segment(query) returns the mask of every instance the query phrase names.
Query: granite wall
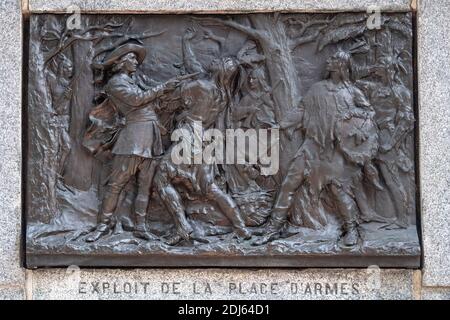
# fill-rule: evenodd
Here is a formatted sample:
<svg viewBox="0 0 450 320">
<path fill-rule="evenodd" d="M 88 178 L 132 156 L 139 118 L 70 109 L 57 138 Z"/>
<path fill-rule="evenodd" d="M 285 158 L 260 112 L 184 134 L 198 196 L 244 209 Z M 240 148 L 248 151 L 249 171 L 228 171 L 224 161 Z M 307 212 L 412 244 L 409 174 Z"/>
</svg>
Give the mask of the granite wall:
<svg viewBox="0 0 450 320">
<path fill-rule="evenodd" d="M 362 299 L 450 299 L 450 90 L 448 82 L 450 75 L 450 0 L 332 0 L 328 1 L 310 0 L 209 0 L 176 1 L 172 0 L 89 0 L 1 0 L 0 8 L 0 177 L 0 299 L 185 299 Z M 22 199 L 22 127 L 23 93 L 22 70 L 24 21 L 29 13 L 63 12 L 72 4 L 79 6 L 83 12 L 114 13 L 210 12 L 289 11 L 305 12 L 318 11 L 364 11 L 371 5 L 376 5 L 383 11 L 417 11 L 418 108 L 420 205 L 423 246 L 423 266 L 421 270 L 367 269 L 201 269 L 81 269 L 76 268 L 27 270 L 21 267 Z"/>
</svg>

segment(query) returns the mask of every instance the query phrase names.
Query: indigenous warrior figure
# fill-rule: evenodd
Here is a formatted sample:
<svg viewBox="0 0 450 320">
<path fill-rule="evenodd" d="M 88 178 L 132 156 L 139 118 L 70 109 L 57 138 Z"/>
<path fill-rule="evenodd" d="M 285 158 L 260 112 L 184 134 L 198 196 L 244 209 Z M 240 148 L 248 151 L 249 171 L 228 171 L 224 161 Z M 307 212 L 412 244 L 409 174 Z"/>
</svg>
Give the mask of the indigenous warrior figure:
<svg viewBox="0 0 450 320">
<path fill-rule="evenodd" d="M 243 87 L 242 97 L 239 102 L 239 106 L 233 110 L 234 120 L 241 121 L 241 127 L 246 129 L 251 128 L 257 129 L 264 128 L 266 129 L 278 127 L 275 121 L 274 108 L 274 104 L 271 95 L 271 91 L 266 79 L 263 68 L 259 67 L 251 70 L 248 75 Z"/>
<path fill-rule="evenodd" d="M 103 64 L 104 68 L 111 67 L 113 75 L 108 82 L 105 88 L 107 99 L 91 112 L 92 127 L 87 131 L 84 144 L 95 153 L 101 149 L 112 145 L 112 171 L 109 177 L 98 218 L 98 224 L 95 230 L 86 238 L 87 242 L 92 242 L 107 234 L 114 228 L 116 221 L 114 214 L 117 206 L 120 193 L 132 178 L 136 178 L 138 191 L 134 204 L 135 218 L 135 225 L 134 236 L 149 240 L 155 237 L 148 232 L 146 225 L 146 215 L 157 158 L 163 154 L 163 149 L 158 119 L 156 112 L 158 98 L 175 89 L 179 82 L 178 80 L 170 80 L 163 84 L 144 90 L 139 86 L 134 78 L 138 65 L 144 60 L 146 53 L 145 49 L 137 44 L 127 43 L 118 47 L 107 56 Z M 98 143 L 98 125 L 106 125 L 97 118 L 113 113 L 113 117 L 120 116 L 124 121 L 123 126 L 109 136 Z"/>
<path fill-rule="evenodd" d="M 264 70 L 261 68 L 251 70 L 241 88 L 242 94 L 242 98 L 237 102 L 232 104 L 229 109 L 226 126 L 227 128 L 248 130 L 249 129 L 264 129 L 276 127 L 273 110 L 273 103 L 268 85 L 265 79 Z M 261 175 L 256 165 L 250 164 L 230 164 L 224 166 L 225 175 L 230 191 L 234 194 L 260 191 L 260 186 L 256 183 L 255 179 Z M 248 153 L 244 155 L 248 161 Z"/>
<path fill-rule="evenodd" d="M 173 217 L 176 227 L 176 233 L 165 241 L 172 246 L 184 240 L 190 240 L 194 231 L 186 218 L 186 214 L 182 199 L 174 185 L 186 187 L 190 191 L 201 195 L 215 203 L 221 211 L 231 222 L 238 236 L 242 238 L 247 239 L 251 237 L 251 233 L 246 227 L 240 211 L 232 197 L 221 189 L 216 183 L 217 166 L 212 164 L 173 164 L 170 149 L 161 163 L 155 176 L 155 185 L 164 204 Z M 201 137 L 196 137 L 197 132 L 214 127 L 220 114 L 227 108 L 233 96 L 233 89 L 239 73 L 239 65 L 236 59 L 230 57 L 214 59 L 206 71 L 196 59 L 189 42 L 195 35 L 194 30 L 188 30 L 183 38 L 183 52 L 186 71 L 190 73 L 198 73 L 200 79 L 191 81 L 181 87 L 181 97 L 185 110 L 184 117 L 178 122 L 178 129 L 185 130 L 196 139 L 202 140 Z M 196 152 L 203 152 L 194 148 L 194 158 Z M 195 128 L 200 124 L 202 128 Z"/>
<path fill-rule="evenodd" d="M 348 246 L 356 245 L 359 237 L 357 228 L 358 222 L 358 207 L 355 201 L 354 188 L 354 182 L 360 180 L 362 174 L 361 166 L 374 156 L 377 149 L 377 142 L 376 129 L 371 119 L 373 115 L 369 103 L 362 92 L 350 82 L 350 62 L 351 56 L 348 52 L 339 51 L 327 60 L 327 69 L 330 77 L 313 85 L 302 101 L 303 113 L 299 126 L 303 131 L 305 140 L 292 161 L 280 189 L 277 197 L 263 237 L 254 243 L 258 245 L 266 243 L 281 236 L 296 191 L 301 185 L 306 185 L 314 201 L 319 201 L 320 192 L 325 191 L 333 201 L 335 210 L 343 221 L 343 245 Z M 360 148 L 349 150 L 346 140 L 352 140 Z"/>
<path fill-rule="evenodd" d="M 226 123 L 226 128 L 237 130 L 241 129 L 246 133 L 261 129 L 271 130 L 278 127 L 275 118 L 275 105 L 272 95 L 272 90 L 266 78 L 264 62 L 266 58 L 257 52 L 256 44 L 251 40 L 246 42 L 243 48 L 238 52 L 237 56 L 241 64 L 241 68 L 239 85 L 240 93 L 227 110 Z M 279 181 L 273 176 L 265 176 L 261 174 L 261 163 L 248 164 L 234 164 L 227 164 L 222 166 L 229 191 L 245 215 L 246 226 L 260 226 L 266 221 L 271 209 L 273 200 L 273 191 L 277 186 Z M 248 161 L 255 155 L 249 155 L 247 148 L 238 149 L 241 157 Z M 269 144 L 266 151 L 271 152 Z M 260 143 L 264 140 L 260 135 Z"/>
<path fill-rule="evenodd" d="M 228 111 L 225 124 L 226 128 L 247 130 L 250 129 L 268 129 L 277 127 L 274 112 L 274 103 L 271 94 L 271 89 L 267 81 L 263 64 L 265 57 L 257 52 L 255 41 L 248 40 L 237 54 L 237 57 L 242 67 L 241 69 L 239 83 L 240 94 L 238 98 L 233 100 Z M 225 175 L 230 191 L 234 194 L 244 194 L 251 192 L 260 191 L 260 187 L 255 180 L 260 177 L 260 173 L 256 165 L 246 164 L 232 164 L 224 166 Z M 248 159 L 248 154 L 245 154 L 245 158 Z"/>
<path fill-rule="evenodd" d="M 413 171 L 413 164 L 408 154 L 407 139 L 414 128 L 414 117 L 412 109 L 411 95 L 409 91 L 398 79 L 398 73 L 405 70 L 400 61 L 397 61 L 395 57 L 391 56 L 384 56 L 379 59 L 377 66 L 372 67 L 372 71 L 378 79 L 378 81 L 361 81 L 357 83 L 363 90 L 367 92 L 369 98 L 376 111 L 375 117 L 374 117 L 379 129 L 379 151 L 375 161 L 378 165 L 396 212 L 396 219 L 391 227 L 395 227 L 406 228 L 409 224 L 408 217 L 408 211 L 413 209 L 413 202 L 408 195 L 409 193 L 407 183 L 410 181 L 409 176 Z"/>
<path fill-rule="evenodd" d="M 265 59 L 264 55 L 258 53 L 256 43 L 249 39 L 240 50 L 237 55 L 238 60 L 243 67 L 240 82 L 241 96 L 239 102 L 232 109 L 232 119 L 234 123 L 234 128 L 252 129 L 279 127 L 276 123 L 274 114 L 275 106 L 272 96 L 272 90 L 266 78 L 264 63 Z"/>
<path fill-rule="evenodd" d="M 70 112 L 72 92 L 73 65 L 69 58 L 63 54 L 60 54 L 57 59 L 56 74 L 49 72 L 47 79 L 51 94 L 53 107 L 55 114 L 52 119 L 57 129 L 59 149 L 58 153 L 59 157 L 58 162 L 58 172 L 60 179 L 63 175 L 65 161 L 70 151 L 71 140 L 69 134 Z"/>
</svg>

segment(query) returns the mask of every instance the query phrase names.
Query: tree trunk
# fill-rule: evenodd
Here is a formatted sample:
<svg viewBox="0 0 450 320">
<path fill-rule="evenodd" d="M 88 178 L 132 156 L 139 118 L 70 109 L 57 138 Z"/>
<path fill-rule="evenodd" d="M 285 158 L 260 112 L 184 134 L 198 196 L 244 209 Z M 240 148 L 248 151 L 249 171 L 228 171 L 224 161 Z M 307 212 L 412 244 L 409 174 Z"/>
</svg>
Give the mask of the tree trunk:
<svg viewBox="0 0 450 320">
<path fill-rule="evenodd" d="M 75 72 L 73 86 L 73 92 L 78 93 L 73 96 L 69 133 L 72 140 L 71 150 L 66 162 L 64 173 L 64 184 L 74 187 L 80 190 L 88 190 L 92 184 L 94 159 L 90 153 L 81 145 L 88 118 L 88 115 L 93 105 L 94 93 L 94 87 L 90 81 L 86 81 L 86 79 L 94 79 L 91 64 L 94 53 L 92 41 L 78 41 L 73 44 L 73 65 Z"/>
<path fill-rule="evenodd" d="M 285 27 L 282 21 L 278 20 L 272 15 L 262 14 L 264 15 L 251 15 L 251 21 L 254 27 L 258 30 L 264 30 L 268 36 L 266 39 L 260 39 L 260 44 L 266 58 L 266 64 L 273 92 L 273 97 L 278 110 L 274 110 L 279 122 L 282 116 L 286 117 L 287 114 L 297 108 L 301 99 L 299 78 L 296 71 Z M 291 160 L 301 143 L 301 136 L 299 132 L 295 132 L 291 138 L 288 138 L 286 134 L 280 134 L 280 178 L 285 175 Z"/>
</svg>

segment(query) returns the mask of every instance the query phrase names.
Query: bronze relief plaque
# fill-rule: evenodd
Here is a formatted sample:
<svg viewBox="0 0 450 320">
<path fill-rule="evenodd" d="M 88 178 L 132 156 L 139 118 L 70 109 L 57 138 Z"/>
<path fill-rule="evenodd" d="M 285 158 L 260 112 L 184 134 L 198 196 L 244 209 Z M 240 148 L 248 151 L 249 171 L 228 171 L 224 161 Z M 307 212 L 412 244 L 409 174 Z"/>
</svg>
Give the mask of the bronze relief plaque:
<svg viewBox="0 0 450 320">
<path fill-rule="evenodd" d="M 308 267 L 420 267 L 420 251 L 416 210 L 413 18 L 410 13 L 385 13 L 374 23 L 366 13 L 289 14 L 263 13 L 227 15 L 82 15 L 76 20 L 69 16 L 44 14 L 30 16 L 26 143 L 26 263 L 29 268 L 73 265 L 98 267 L 115 266 Z"/>
</svg>

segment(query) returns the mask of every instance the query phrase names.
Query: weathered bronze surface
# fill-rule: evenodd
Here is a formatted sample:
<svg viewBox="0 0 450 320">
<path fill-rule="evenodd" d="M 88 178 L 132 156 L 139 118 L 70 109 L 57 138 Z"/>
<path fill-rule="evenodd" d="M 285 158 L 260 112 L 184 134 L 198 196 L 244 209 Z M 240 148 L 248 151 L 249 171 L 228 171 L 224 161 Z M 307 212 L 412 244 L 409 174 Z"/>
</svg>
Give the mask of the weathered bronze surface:
<svg viewBox="0 0 450 320">
<path fill-rule="evenodd" d="M 373 265 L 388 267 L 419 267 L 420 247 L 416 223 L 413 90 L 412 20 L 410 13 L 382 14 L 379 29 L 367 25 L 368 14 L 362 13 L 314 14 L 268 14 L 225 15 L 82 15 L 80 28 L 70 29 L 65 15 L 32 15 L 30 21 L 27 128 L 26 217 L 26 261 L 28 267 L 77 265 L 84 266 L 290 266 L 359 267 Z M 192 135 L 200 121 L 203 131 L 210 129 L 265 129 L 272 134 L 279 132 L 279 172 L 264 176 L 261 161 L 251 164 L 176 164 L 171 156 L 175 144 L 170 135 L 177 129 Z"/>
</svg>

